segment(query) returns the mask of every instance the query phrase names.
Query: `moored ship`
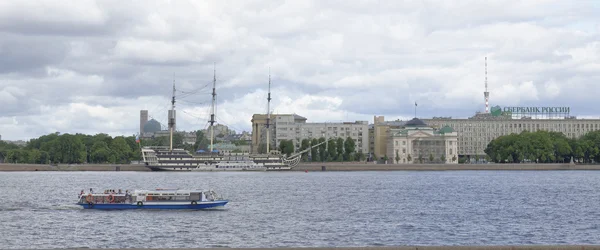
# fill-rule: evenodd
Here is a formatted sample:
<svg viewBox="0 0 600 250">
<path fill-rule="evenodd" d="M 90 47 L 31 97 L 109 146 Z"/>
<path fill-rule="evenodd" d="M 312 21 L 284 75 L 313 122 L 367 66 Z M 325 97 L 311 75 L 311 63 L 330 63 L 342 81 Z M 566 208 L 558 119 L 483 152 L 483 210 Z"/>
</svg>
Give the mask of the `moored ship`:
<svg viewBox="0 0 600 250">
<path fill-rule="evenodd" d="M 289 170 L 298 165 L 302 155 L 307 152 L 312 148 L 321 144 L 313 145 L 309 148 L 289 156 L 284 155 L 274 150 L 270 151 L 268 142 L 266 151 L 270 154 L 223 153 L 213 148 L 215 115 L 216 87 L 216 72 L 213 79 L 212 100 L 210 120 L 210 149 L 206 152 L 197 152 L 193 154 L 183 149 L 177 149 L 172 147 L 172 140 L 174 120 L 171 116 L 169 120 L 170 138 L 171 142 L 169 147 L 142 147 L 141 152 L 145 166 L 154 171 L 260 171 Z M 171 113 L 174 113 L 175 99 L 175 86 L 173 86 L 172 108 Z M 269 95 L 267 99 L 270 104 L 270 76 L 269 79 Z M 267 131 L 269 128 L 269 123 L 267 120 Z M 269 141 L 269 133 L 267 133 L 267 141 Z"/>
</svg>

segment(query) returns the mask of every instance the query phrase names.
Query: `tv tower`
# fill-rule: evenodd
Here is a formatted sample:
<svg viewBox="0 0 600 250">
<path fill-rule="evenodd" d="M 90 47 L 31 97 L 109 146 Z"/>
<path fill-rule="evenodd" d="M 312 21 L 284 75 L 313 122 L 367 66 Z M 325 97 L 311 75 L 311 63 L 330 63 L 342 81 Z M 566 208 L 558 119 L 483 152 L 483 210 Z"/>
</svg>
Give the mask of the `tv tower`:
<svg viewBox="0 0 600 250">
<path fill-rule="evenodd" d="M 487 75 L 487 57 L 485 57 L 485 89 L 484 93 L 485 105 L 485 113 L 489 113 L 489 94 L 488 90 Z"/>
</svg>

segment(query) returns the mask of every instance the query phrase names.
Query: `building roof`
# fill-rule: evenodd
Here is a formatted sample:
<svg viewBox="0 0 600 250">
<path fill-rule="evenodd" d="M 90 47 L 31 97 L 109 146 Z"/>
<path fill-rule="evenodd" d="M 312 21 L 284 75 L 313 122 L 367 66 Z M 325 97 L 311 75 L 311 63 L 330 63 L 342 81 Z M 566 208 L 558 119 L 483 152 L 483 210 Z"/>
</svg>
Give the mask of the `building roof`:
<svg viewBox="0 0 600 250">
<path fill-rule="evenodd" d="M 451 127 L 447 126 L 445 126 L 438 131 L 438 132 L 442 134 L 451 133 L 455 132 L 454 131 Z"/>
<path fill-rule="evenodd" d="M 294 119 L 297 120 L 306 120 L 308 119 L 304 117 L 296 114 L 293 114 Z"/>
<path fill-rule="evenodd" d="M 143 132 L 146 133 L 153 133 L 157 132 L 161 130 L 161 126 L 159 122 L 154 119 L 152 119 L 150 120 L 144 124 L 143 128 Z"/>
<path fill-rule="evenodd" d="M 413 118 L 413 119 L 405 123 L 405 126 L 408 127 L 426 127 L 427 125 L 426 123 L 421 120 L 417 118 Z"/>
</svg>

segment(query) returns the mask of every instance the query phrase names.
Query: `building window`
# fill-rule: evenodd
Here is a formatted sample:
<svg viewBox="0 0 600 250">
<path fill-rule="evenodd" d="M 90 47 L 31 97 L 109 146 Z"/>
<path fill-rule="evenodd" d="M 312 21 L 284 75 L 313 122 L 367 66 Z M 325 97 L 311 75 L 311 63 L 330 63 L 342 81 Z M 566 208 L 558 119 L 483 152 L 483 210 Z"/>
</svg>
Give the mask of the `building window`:
<svg viewBox="0 0 600 250">
<path fill-rule="evenodd" d="M 402 145 L 406 145 L 406 141 L 402 141 Z"/>
<path fill-rule="evenodd" d="M 406 153 L 406 149 L 404 147 L 402 150 L 403 153 Z"/>
<path fill-rule="evenodd" d="M 395 146 L 398 146 L 398 141 L 395 141 Z"/>
</svg>

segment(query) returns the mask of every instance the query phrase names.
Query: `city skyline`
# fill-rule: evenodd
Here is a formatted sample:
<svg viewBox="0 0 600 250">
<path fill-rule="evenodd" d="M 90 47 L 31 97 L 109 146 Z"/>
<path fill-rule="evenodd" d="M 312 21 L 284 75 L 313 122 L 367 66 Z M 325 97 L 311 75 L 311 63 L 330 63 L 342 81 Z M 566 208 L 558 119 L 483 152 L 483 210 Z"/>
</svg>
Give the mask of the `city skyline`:
<svg viewBox="0 0 600 250">
<path fill-rule="evenodd" d="M 485 60 L 487 56 L 487 79 L 490 106 L 549 107 L 571 107 L 571 114 L 582 118 L 600 118 L 594 102 L 600 74 L 600 3 L 592 1 L 565 2 L 561 1 L 529 2 L 500 1 L 488 2 L 471 1 L 451 2 L 418 1 L 402 3 L 383 1 L 331 2 L 307 1 L 283 3 L 278 1 L 240 2 L 233 6 L 217 1 L 190 2 L 178 1 L 167 5 L 151 2 L 120 4 L 111 1 L 41 2 L 4 1 L 0 5 L 0 79 L 0 131 L 3 140 L 26 140 L 54 132 L 91 134 L 132 135 L 139 130 L 139 110 L 145 110 L 162 124 L 167 124 L 173 80 L 176 86 L 177 129 L 189 131 L 207 128 L 214 66 L 217 80 L 217 122 L 237 131 L 251 131 L 252 114 L 266 114 L 269 67 L 272 81 L 272 112 L 280 114 L 298 114 L 308 118 L 308 122 L 372 121 L 373 116 L 384 116 L 389 120 L 410 120 L 414 115 L 414 102 L 418 103 L 417 116 L 423 119 L 441 115 L 464 119 L 484 110 Z"/>
</svg>

